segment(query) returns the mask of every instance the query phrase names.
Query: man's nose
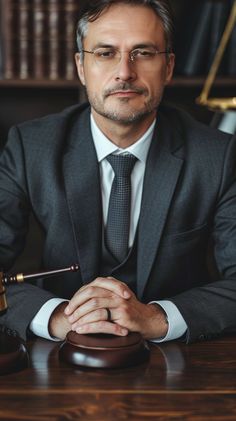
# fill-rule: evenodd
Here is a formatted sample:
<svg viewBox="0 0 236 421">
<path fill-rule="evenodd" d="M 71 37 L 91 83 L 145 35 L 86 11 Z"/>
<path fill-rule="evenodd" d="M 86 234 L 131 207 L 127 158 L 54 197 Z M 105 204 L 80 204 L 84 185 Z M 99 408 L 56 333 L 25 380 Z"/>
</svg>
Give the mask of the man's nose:
<svg viewBox="0 0 236 421">
<path fill-rule="evenodd" d="M 119 63 L 117 65 L 115 72 L 115 76 L 116 80 L 123 80 L 127 81 L 128 80 L 132 80 L 136 78 L 136 73 L 134 64 L 131 59 L 129 55 L 129 53 L 125 52 L 126 53 L 122 53 L 121 56 Z"/>
</svg>

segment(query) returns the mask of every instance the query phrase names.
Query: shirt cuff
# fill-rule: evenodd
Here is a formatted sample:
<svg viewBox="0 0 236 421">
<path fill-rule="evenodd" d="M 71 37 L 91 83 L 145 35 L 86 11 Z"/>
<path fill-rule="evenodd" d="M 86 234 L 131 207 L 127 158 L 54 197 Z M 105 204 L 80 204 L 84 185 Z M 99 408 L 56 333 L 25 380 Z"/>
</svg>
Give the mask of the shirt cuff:
<svg viewBox="0 0 236 421">
<path fill-rule="evenodd" d="M 152 339 L 151 338 L 150 342 L 160 343 L 163 342 L 177 339 L 184 335 L 187 329 L 187 325 L 183 317 L 178 309 L 174 303 L 168 300 L 163 300 L 159 301 L 153 301 L 148 303 L 151 304 L 158 304 L 165 312 L 167 317 L 168 323 L 168 330 L 166 336 L 164 337 Z"/>
<path fill-rule="evenodd" d="M 29 327 L 32 332 L 37 336 L 55 341 L 61 341 L 61 340 L 51 336 L 48 329 L 49 321 L 51 315 L 57 306 L 63 302 L 65 302 L 68 300 L 57 298 L 52 298 L 45 303 L 36 314 L 32 320 Z"/>
</svg>

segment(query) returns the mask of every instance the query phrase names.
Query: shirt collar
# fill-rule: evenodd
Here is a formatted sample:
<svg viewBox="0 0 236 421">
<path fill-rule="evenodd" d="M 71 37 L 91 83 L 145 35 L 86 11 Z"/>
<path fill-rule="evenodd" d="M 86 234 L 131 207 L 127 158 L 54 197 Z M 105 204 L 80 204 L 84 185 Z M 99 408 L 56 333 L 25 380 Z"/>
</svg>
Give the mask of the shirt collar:
<svg viewBox="0 0 236 421">
<path fill-rule="evenodd" d="M 109 140 L 102 132 L 97 125 L 91 113 L 91 128 L 92 136 L 97 155 L 98 161 L 99 163 L 109 155 L 112 154 L 118 154 L 126 152 L 133 154 L 136 158 L 144 163 L 146 163 L 147 156 L 154 130 L 156 120 L 155 120 L 141 138 L 133 144 L 127 148 L 123 149 L 118 147 Z"/>
</svg>

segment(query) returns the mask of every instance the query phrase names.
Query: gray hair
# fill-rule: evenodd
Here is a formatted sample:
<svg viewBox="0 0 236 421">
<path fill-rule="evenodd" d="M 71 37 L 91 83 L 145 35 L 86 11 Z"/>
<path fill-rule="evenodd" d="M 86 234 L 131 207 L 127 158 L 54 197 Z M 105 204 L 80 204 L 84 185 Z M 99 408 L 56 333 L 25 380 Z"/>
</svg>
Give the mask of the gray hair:
<svg viewBox="0 0 236 421">
<path fill-rule="evenodd" d="M 114 4 L 121 3 L 133 5 L 141 5 L 146 6 L 151 8 L 161 20 L 163 25 L 166 45 L 166 51 L 171 52 L 173 48 L 173 23 L 172 12 L 168 0 L 91 0 L 86 2 L 86 6 L 82 9 L 80 17 L 78 22 L 77 29 L 77 43 L 78 51 L 82 53 L 83 47 L 83 40 L 87 33 L 88 27 L 88 23 L 91 22 L 96 21 L 102 13 L 107 10 L 110 6 Z"/>
</svg>

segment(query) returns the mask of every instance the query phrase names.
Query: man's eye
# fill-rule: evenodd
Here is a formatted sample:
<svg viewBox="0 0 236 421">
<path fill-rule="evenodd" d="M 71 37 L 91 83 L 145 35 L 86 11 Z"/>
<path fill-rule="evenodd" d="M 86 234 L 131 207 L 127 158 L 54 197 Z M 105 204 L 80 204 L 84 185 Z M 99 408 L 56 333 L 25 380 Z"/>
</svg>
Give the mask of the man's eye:
<svg viewBox="0 0 236 421">
<path fill-rule="evenodd" d="M 135 50 L 135 56 L 147 57 L 151 57 L 154 56 L 155 52 L 151 50 L 141 49 L 137 50 Z"/>
<path fill-rule="evenodd" d="M 102 49 L 100 50 L 96 50 L 94 53 L 96 57 L 101 58 L 107 59 L 112 58 L 115 56 L 115 52 L 112 50 L 106 50 Z"/>
</svg>

